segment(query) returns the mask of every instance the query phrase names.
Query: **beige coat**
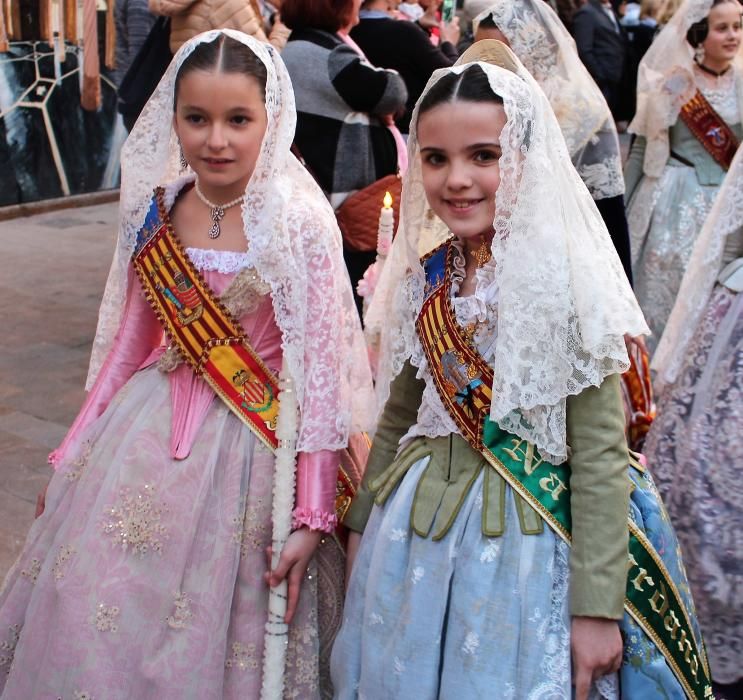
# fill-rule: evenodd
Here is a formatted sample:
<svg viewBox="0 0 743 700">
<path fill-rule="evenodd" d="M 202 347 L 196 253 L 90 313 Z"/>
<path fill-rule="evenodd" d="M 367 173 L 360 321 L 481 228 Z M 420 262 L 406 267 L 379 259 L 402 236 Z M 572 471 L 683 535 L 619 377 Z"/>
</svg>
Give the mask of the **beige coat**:
<svg viewBox="0 0 743 700">
<path fill-rule="evenodd" d="M 149 9 L 153 14 L 171 17 L 170 49 L 174 54 L 181 45 L 196 35 L 209 30 L 227 28 L 239 30 L 262 41 L 268 41 L 281 51 L 287 40 L 289 31 L 280 21 L 275 24 L 268 39 L 263 29 L 261 17 L 252 0 L 149 0 Z"/>
</svg>

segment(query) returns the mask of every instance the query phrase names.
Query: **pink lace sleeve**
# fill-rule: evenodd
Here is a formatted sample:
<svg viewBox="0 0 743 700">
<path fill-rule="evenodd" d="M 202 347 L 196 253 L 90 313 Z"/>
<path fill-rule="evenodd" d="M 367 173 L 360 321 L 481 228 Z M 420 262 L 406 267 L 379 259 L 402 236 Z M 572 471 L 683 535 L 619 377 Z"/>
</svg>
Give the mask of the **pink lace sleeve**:
<svg viewBox="0 0 743 700">
<path fill-rule="evenodd" d="M 339 464 L 339 455 L 336 451 L 324 450 L 312 453 L 299 453 L 297 467 L 297 493 L 292 525 L 294 529 L 305 526 L 311 529 L 331 533 L 337 525 L 337 517 L 335 511 L 336 482 Z"/>
<path fill-rule="evenodd" d="M 104 412 L 112 399 L 130 378 L 160 341 L 161 335 L 161 328 L 158 321 L 141 292 L 141 287 L 131 266 L 127 285 L 128 295 L 120 326 L 112 348 L 105 361 L 94 385 L 91 389 L 79 413 L 60 446 L 50 454 L 48 460 L 56 469 L 64 458 L 69 447 L 86 427 Z"/>
</svg>

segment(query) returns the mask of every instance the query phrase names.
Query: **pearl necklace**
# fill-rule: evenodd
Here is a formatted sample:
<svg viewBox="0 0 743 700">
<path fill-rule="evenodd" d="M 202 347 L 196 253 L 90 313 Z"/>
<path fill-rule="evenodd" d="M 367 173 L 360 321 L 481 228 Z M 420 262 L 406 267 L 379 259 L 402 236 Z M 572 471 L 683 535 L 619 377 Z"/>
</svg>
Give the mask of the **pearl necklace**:
<svg viewBox="0 0 743 700">
<path fill-rule="evenodd" d="M 200 189 L 198 179 L 195 183 L 195 190 L 197 195 L 202 202 L 211 209 L 211 214 L 212 224 L 208 234 L 210 239 L 214 239 L 218 238 L 221 232 L 220 226 L 220 222 L 223 218 L 226 210 L 240 203 L 244 198 L 244 194 L 233 200 L 225 204 L 216 204 L 210 201 L 203 193 Z"/>
</svg>

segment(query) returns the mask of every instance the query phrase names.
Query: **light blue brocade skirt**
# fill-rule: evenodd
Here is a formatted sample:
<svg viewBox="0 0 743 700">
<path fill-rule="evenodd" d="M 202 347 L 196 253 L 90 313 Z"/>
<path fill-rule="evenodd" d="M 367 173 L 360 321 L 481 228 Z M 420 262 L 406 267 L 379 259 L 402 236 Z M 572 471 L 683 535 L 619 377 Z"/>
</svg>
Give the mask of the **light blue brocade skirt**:
<svg viewBox="0 0 743 700">
<path fill-rule="evenodd" d="M 428 456 L 413 465 L 385 505 L 373 509 L 351 576 L 342 625 L 332 653 L 331 672 L 337 700 L 449 700 L 477 700 L 488 698 L 523 700 L 567 700 L 572 697 L 569 600 L 569 547 L 547 527 L 538 535 L 522 535 L 512 490 L 507 485 L 504 535 L 493 539 L 482 534 L 482 472 L 470 490 L 449 532 L 438 542 L 412 533 L 409 520 L 416 488 L 428 462 Z M 591 700 L 685 700 L 685 693 L 661 653 L 627 613 L 619 625 L 625 642 L 621 673 L 600 678 L 590 692 Z M 675 534 L 649 472 L 628 468 L 632 489 L 629 516 L 650 540 L 675 583 L 687 609 L 698 645 L 701 637 Z"/>
<path fill-rule="evenodd" d="M 410 513 L 416 486 L 429 458 L 424 458 L 411 468 L 396 491 L 382 508 L 375 506 L 362 541 L 349 586 L 342 628 L 336 640 L 331 665 L 336 698 L 370 700 L 457 698 L 463 700 L 486 698 L 536 700 L 571 697 L 569 612 L 568 608 L 569 548 L 548 527 L 539 535 L 522 535 L 512 493 L 507 486 L 505 533 L 493 539 L 482 535 L 482 474 L 478 477 L 450 530 L 440 542 L 417 536 L 410 530 Z M 616 677 L 601 679 L 601 694 L 594 689 L 593 698 L 618 698 Z"/>
</svg>

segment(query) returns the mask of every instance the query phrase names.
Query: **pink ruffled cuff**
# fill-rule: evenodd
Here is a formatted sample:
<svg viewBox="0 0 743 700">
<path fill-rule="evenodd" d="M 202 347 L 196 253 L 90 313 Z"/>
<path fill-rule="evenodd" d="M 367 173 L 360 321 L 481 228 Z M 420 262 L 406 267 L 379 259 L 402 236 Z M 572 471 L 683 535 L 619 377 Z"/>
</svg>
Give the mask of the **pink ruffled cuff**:
<svg viewBox="0 0 743 700">
<path fill-rule="evenodd" d="M 339 456 L 336 451 L 323 450 L 311 453 L 299 452 L 297 463 L 297 473 L 295 510 L 293 512 L 293 528 L 305 526 L 311 529 L 331 533 L 337 524 L 335 509 L 336 486 L 339 463 Z"/>
<path fill-rule="evenodd" d="M 297 529 L 301 527 L 307 527 L 312 530 L 321 531 L 329 534 L 334 531 L 338 523 L 338 519 L 335 513 L 331 513 L 324 511 L 305 508 L 296 508 L 293 512 L 292 525 L 292 529 Z"/>
</svg>

